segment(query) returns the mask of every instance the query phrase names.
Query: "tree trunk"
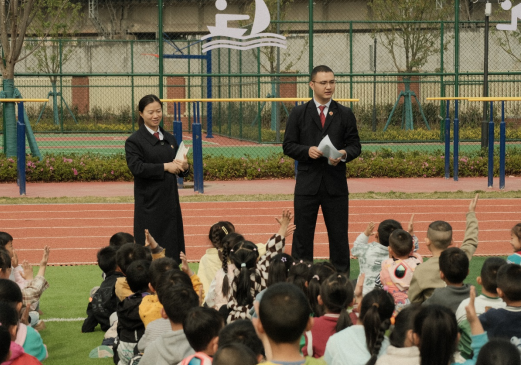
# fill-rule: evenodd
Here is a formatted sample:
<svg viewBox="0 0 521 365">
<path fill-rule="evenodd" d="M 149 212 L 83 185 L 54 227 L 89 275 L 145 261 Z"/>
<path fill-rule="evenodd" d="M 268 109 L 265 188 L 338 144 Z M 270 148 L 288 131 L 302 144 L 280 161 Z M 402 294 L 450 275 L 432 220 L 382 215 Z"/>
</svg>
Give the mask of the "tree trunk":
<svg viewBox="0 0 521 365">
<path fill-rule="evenodd" d="M 4 151 L 7 157 L 16 157 L 17 153 L 17 128 L 15 112 L 15 103 L 4 103 L 5 132 L 6 136 L 5 140 L 6 144 L 4 147 Z M 14 98 L 14 78 L 9 79 L 3 79 L 3 89 L 6 98 Z"/>
</svg>

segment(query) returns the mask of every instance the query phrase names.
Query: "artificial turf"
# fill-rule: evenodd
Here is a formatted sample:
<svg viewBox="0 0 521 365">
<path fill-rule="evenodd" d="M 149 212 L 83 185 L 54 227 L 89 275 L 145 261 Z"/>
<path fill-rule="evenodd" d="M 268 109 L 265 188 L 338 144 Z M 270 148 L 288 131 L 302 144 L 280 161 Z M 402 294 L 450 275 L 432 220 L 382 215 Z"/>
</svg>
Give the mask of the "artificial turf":
<svg viewBox="0 0 521 365">
<path fill-rule="evenodd" d="M 104 334 L 98 326 L 93 333 L 81 333 L 82 321 L 76 318 L 86 317 L 86 309 L 91 288 L 100 285 L 102 280 L 101 271 L 97 266 L 60 266 L 47 268 L 46 277 L 51 286 L 44 293 L 40 302 L 40 308 L 44 313 L 40 318 L 44 320 L 49 319 L 46 323 L 46 328 L 40 332 L 48 350 L 50 357 L 43 362 L 54 365 L 113 364 L 112 358 L 104 359 L 90 359 L 89 354 L 91 350 L 100 345 Z M 470 263 L 470 272 L 465 282 L 476 286 L 478 293 L 481 289 L 477 286 L 476 278 L 480 273 L 483 263 L 487 257 L 474 257 Z M 358 260 L 351 260 L 351 278 L 357 278 L 359 271 Z M 189 265 L 197 273 L 198 264 L 194 263 Z M 59 319 L 77 319 L 70 322 L 55 320 Z"/>
</svg>

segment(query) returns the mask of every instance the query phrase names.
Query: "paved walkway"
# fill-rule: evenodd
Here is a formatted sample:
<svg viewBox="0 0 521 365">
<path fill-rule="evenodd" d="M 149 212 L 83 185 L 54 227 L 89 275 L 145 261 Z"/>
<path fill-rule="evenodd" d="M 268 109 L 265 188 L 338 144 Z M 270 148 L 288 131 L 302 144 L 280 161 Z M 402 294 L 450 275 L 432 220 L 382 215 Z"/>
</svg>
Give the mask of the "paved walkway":
<svg viewBox="0 0 521 365">
<path fill-rule="evenodd" d="M 499 178 L 494 179 L 494 188 L 487 188 L 487 178 L 462 178 L 458 181 L 448 180 L 441 178 L 386 178 L 364 179 L 348 179 L 350 193 L 381 192 L 406 192 L 410 193 L 417 192 L 448 192 L 463 191 L 470 192 L 478 190 L 487 191 L 499 191 Z M 91 196 L 108 197 L 133 195 L 133 182 L 69 182 L 67 183 L 27 183 L 26 190 L 28 197 L 76 197 Z M 204 183 L 204 194 L 209 195 L 230 195 L 243 194 L 247 195 L 262 194 L 292 194 L 294 190 L 294 180 L 264 180 L 242 181 L 209 181 Z M 19 197 L 19 191 L 16 183 L 0 184 L 0 197 Z M 521 177 L 506 177 L 505 191 L 520 191 L 521 198 Z M 179 191 L 181 196 L 189 196 L 199 194 L 193 191 L 193 183 L 187 183 L 185 188 Z"/>
</svg>

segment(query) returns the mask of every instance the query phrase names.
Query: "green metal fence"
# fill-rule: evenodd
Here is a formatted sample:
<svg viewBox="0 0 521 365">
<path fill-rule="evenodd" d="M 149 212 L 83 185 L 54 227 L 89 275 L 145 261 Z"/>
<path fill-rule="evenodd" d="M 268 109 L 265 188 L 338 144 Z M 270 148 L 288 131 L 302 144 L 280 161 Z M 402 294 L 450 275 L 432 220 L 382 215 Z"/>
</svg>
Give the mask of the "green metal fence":
<svg viewBox="0 0 521 365">
<path fill-rule="evenodd" d="M 137 128 L 137 103 L 143 95 L 153 93 L 163 98 L 232 98 L 305 97 L 312 96 L 308 86 L 310 70 L 319 63 L 329 65 L 335 72 L 337 83 L 335 96 L 339 98 L 359 98 L 360 102 L 353 105 L 365 151 L 377 151 L 381 149 L 435 153 L 442 151 L 444 104 L 425 101 L 429 96 L 484 96 L 484 34 L 489 35 L 488 96 L 515 96 L 521 93 L 521 38 L 518 32 L 497 31 L 495 25 L 510 20 L 510 14 L 495 3 L 488 30 L 485 26 L 484 3 L 471 1 L 375 0 L 366 2 L 332 1 L 320 3 L 309 0 L 264 0 L 271 14 L 271 24 L 264 32 L 283 34 L 287 40 L 287 48 L 266 47 L 243 50 L 218 48 L 204 54 L 202 37 L 209 33 L 207 26 L 214 26 L 218 12 L 213 1 L 192 2 L 187 0 L 131 1 L 116 0 L 108 2 L 84 1 L 82 18 L 73 39 L 63 38 L 46 39 L 43 48 L 16 66 L 15 85 L 23 96 L 29 98 L 50 97 L 46 106 L 29 106 L 27 112 L 42 153 L 123 153 L 124 140 Z M 208 129 L 208 119 L 213 122 L 213 138 L 204 138 L 203 154 L 243 156 L 266 156 L 280 153 L 285 126 L 292 104 L 243 102 L 226 104 L 202 105 L 202 127 Z M 488 120 L 481 105 L 462 102 L 460 106 L 462 153 L 477 151 L 481 146 L 481 128 L 483 120 Z M 521 141 L 520 112 L 521 104 L 514 102 L 507 105 L 507 139 L 511 147 Z M 229 23 L 238 28 L 251 29 L 256 1 L 230 1 L 225 13 L 249 15 L 250 20 Z M 412 116 L 409 124 L 403 114 L 404 97 L 398 101 L 400 91 L 414 91 L 419 104 L 412 97 Z M 181 115 L 186 140 L 190 138 L 192 111 L 182 104 Z M 172 131 L 173 105 L 165 105 L 164 127 Z M 28 38 L 22 55 L 30 53 L 41 40 Z"/>
</svg>

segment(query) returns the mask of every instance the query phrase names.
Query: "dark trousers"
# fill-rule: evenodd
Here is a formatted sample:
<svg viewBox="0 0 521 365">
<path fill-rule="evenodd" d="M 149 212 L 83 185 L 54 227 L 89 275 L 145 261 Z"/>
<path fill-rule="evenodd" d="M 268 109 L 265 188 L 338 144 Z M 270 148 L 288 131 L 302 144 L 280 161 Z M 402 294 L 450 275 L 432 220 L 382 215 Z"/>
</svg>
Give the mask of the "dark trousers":
<svg viewBox="0 0 521 365">
<path fill-rule="evenodd" d="M 293 235 L 292 252 L 292 256 L 298 260 L 302 259 L 312 261 L 313 259 L 313 251 L 314 237 L 319 207 L 321 207 L 328 234 L 329 241 L 330 257 L 331 262 L 336 268 L 340 272 L 349 274 L 350 268 L 350 259 L 348 239 L 348 195 L 342 196 L 330 196 L 328 193 L 324 183 L 322 181 L 318 194 L 310 196 L 302 195 L 295 195 L 294 202 L 295 220 L 296 230 Z"/>
</svg>

